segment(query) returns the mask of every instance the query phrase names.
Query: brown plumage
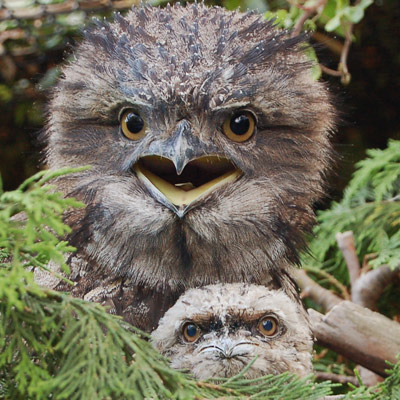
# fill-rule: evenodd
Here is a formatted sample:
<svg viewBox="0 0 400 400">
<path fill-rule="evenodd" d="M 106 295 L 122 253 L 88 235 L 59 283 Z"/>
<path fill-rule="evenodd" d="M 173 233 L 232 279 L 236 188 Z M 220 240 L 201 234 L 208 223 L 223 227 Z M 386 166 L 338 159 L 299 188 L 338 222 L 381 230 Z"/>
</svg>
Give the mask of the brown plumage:
<svg viewBox="0 0 400 400">
<path fill-rule="evenodd" d="M 63 76 L 52 96 L 46 133 L 48 165 L 53 168 L 91 164 L 89 171 L 58 179 L 57 185 L 67 195 L 76 197 L 87 204 L 86 209 L 72 212 L 66 217 L 73 230 L 71 241 L 79 250 L 69 260 L 76 285 L 72 291 L 74 295 L 109 304 L 114 311 L 141 328 L 149 330 L 155 327 L 159 318 L 187 288 L 220 282 L 252 282 L 297 295 L 290 276 L 290 265 L 298 261 L 298 249 L 303 246 L 303 233 L 309 229 L 314 219 L 312 205 L 322 194 L 322 178 L 329 163 L 330 151 L 328 137 L 333 125 L 334 113 L 326 87 L 312 78 L 310 71 L 312 64 L 303 53 L 303 38 L 290 38 L 287 32 L 276 30 L 271 22 L 254 13 L 231 12 L 218 7 L 208 8 L 200 3 L 184 7 L 176 5 L 164 8 L 140 7 L 124 17 L 117 14 L 111 23 L 99 22 L 85 33 L 85 38 L 75 51 L 75 59 L 62 68 Z M 53 284 L 56 289 L 69 289 L 61 284 Z"/>
</svg>

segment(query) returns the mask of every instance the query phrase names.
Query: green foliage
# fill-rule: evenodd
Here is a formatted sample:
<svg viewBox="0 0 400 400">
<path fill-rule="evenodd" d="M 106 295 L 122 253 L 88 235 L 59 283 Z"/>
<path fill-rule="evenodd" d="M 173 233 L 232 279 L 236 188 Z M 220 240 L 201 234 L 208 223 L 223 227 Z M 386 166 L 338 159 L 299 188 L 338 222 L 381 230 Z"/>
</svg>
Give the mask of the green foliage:
<svg viewBox="0 0 400 400">
<path fill-rule="evenodd" d="M 64 262 L 63 254 L 73 249 L 64 241 L 59 241 L 58 237 L 62 236 L 70 231 L 69 227 L 62 223 L 60 216 L 64 210 L 70 207 L 84 206 L 72 199 L 63 199 L 59 193 L 53 193 L 53 186 L 42 186 L 48 181 L 62 174 L 67 170 L 62 170 L 57 172 L 40 172 L 22 183 L 16 191 L 0 193 L 0 248 L 2 252 L 12 257 L 11 266 L 23 265 L 27 267 L 38 267 L 45 268 L 50 260 L 55 260 L 66 272 L 68 268 Z M 0 275 L 8 274 L 8 264 L 1 263 Z"/>
<path fill-rule="evenodd" d="M 343 23 L 351 22 L 352 23 L 359 23 L 364 16 L 365 9 L 372 4 L 373 4 L 373 0 L 362 0 L 356 4 L 352 5 L 349 0 L 328 0 L 327 5 L 321 15 L 321 22 L 325 23 L 325 30 L 328 32 L 335 32 L 341 35 L 341 27 Z"/>
<path fill-rule="evenodd" d="M 371 150 L 367 151 L 368 158 L 356 164 L 357 170 L 344 193 L 343 199 L 337 203 L 333 203 L 329 209 L 318 213 L 318 220 L 319 224 L 314 230 L 315 239 L 310 244 L 311 253 L 315 258 L 304 256 L 304 265 L 322 266 L 332 271 L 344 282 L 347 278 L 347 271 L 343 257 L 336 244 L 335 233 L 353 230 L 356 241 L 356 248 L 361 259 L 372 254 L 374 258 L 368 263 L 374 267 L 386 264 L 393 268 L 399 266 L 400 252 L 400 141 L 391 140 L 385 150 Z"/>
<path fill-rule="evenodd" d="M 296 0 L 288 2 L 284 5 L 278 3 L 278 8 L 272 7 L 265 15 L 267 19 L 275 18 L 279 27 L 287 29 L 293 28 L 298 20 L 303 17 L 311 8 L 316 12 L 311 12 L 304 24 L 305 29 L 314 31 L 319 27 L 328 32 L 332 32 L 343 37 L 345 36 L 344 26 L 349 23 L 359 23 L 364 16 L 366 8 L 373 4 L 373 0 L 362 0 L 354 4 L 349 0 L 328 0 L 324 3 L 318 0 L 306 0 L 305 2 Z"/>
<path fill-rule="evenodd" d="M 311 377 L 301 379 L 286 373 L 279 376 L 268 376 L 250 381 L 242 378 L 245 371 L 233 378 L 206 382 L 197 382 L 187 375 L 168 367 L 168 362 L 145 340 L 145 335 L 122 321 L 119 317 L 109 314 L 100 305 L 73 298 L 66 294 L 42 289 L 33 280 L 32 268 L 47 268 L 47 263 L 51 260 L 60 264 L 67 271 L 63 255 L 74 250 L 65 242 L 56 238 L 69 232 L 70 228 L 61 222 L 62 211 L 81 205 L 72 199 L 65 199 L 50 186 L 43 185 L 68 170 L 56 172 L 41 172 L 23 183 L 16 191 L 0 193 L 0 256 L 2 260 L 0 269 L 0 397 L 10 399 L 140 399 L 144 398 L 168 399 L 214 398 L 225 396 L 234 398 L 291 399 L 318 399 L 331 392 L 331 385 L 327 383 L 315 384 Z"/>
<path fill-rule="evenodd" d="M 346 395 L 344 399 L 357 399 L 380 400 L 395 400 L 400 399 L 400 361 L 395 365 L 388 363 L 388 368 L 393 368 L 388 371 L 389 375 L 384 381 L 373 387 L 367 387 L 361 384 L 359 388 L 352 386 L 354 390 Z M 400 359 L 400 355 L 396 358 Z"/>
</svg>

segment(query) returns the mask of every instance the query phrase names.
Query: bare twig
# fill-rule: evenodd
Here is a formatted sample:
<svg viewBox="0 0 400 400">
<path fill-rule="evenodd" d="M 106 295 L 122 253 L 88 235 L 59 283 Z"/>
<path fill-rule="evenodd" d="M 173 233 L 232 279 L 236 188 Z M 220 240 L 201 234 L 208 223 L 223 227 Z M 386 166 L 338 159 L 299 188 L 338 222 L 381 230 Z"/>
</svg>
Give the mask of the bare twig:
<svg viewBox="0 0 400 400">
<path fill-rule="evenodd" d="M 342 25 L 345 35 L 344 43 L 341 47 L 340 56 L 340 60 L 337 71 L 324 66 L 320 65 L 322 72 L 335 77 L 341 77 L 341 82 L 345 85 L 350 84 L 351 76 L 348 69 L 347 61 L 350 48 L 352 41 L 353 27 L 353 23 L 349 22 L 345 24 L 343 22 Z M 303 11 L 303 12 L 297 20 L 291 34 L 292 38 L 300 34 L 306 21 L 313 15 L 318 15 L 325 6 L 328 0 L 321 0 L 317 2 L 311 7 L 307 7 L 294 0 L 287 0 L 291 5 Z M 358 0 L 355 4 L 356 4 L 360 1 Z"/>
<path fill-rule="evenodd" d="M 321 71 L 328 75 L 330 75 L 336 77 L 340 77 L 342 76 L 342 72 L 337 70 L 332 69 L 327 67 L 322 64 L 319 64 Z"/>
<path fill-rule="evenodd" d="M 384 265 L 376 269 L 368 271 L 369 272 L 363 274 L 356 280 L 352 286 L 352 301 L 370 309 L 375 310 L 377 301 L 385 289 L 400 272 L 400 268 L 393 270 Z"/>
<path fill-rule="evenodd" d="M 320 305 L 327 311 L 331 309 L 342 301 L 339 297 L 334 294 L 329 290 L 326 289 L 319 285 L 308 276 L 305 271 L 297 268 L 294 272 L 294 277 L 297 283 L 302 291 L 303 297 L 310 297 Z"/>
<path fill-rule="evenodd" d="M 292 37 L 298 36 L 301 32 L 302 29 L 305 22 L 314 12 L 314 10 L 312 9 L 307 9 L 309 10 L 304 10 L 303 13 L 296 22 L 296 23 L 292 31 L 291 36 Z"/>
<path fill-rule="evenodd" d="M 359 386 L 359 383 L 356 377 L 352 376 L 342 375 L 332 373 L 322 372 L 317 372 L 319 371 L 315 372 L 315 376 L 317 379 L 324 380 L 330 380 L 330 381 L 339 383 L 344 384 L 350 383 L 354 385 L 355 386 Z"/>
<path fill-rule="evenodd" d="M 318 13 L 318 10 L 324 7 L 327 1 L 328 0 L 321 0 L 315 4 L 311 7 L 306 7 L 294 1 L 289 1 L 289 3 L 298 8 L 302 10 L 303 10 L 303 14 L 299 17 L 292 31 L 291 36 L 292 37 L 298 36 L 302 30 L 303 26 L 307 19 L 313 15 Z"/>
<path fill-rule="evenodd" d="M 348 69 L 347 61 L 350 48 L 352 42 L 353 26 L 355 26 L 351 23 L 347 23 L 347 31 L 345 28 L 342 23 L 343 28 L 345 31 L 345 39 L 343 48 L 340 59 L 338 70 L 342 72 L 342 76 L 341 80 L 344 85 L 350 84 L 351 76 Z"/>
<path fill-rule="evenodd" d="M 349 272 L 351 285 L 352 287 L 358 278 L 359 278 L 361 270 L 359 261 L 356 252 L 354 236 L 352 231 L 348 231 L 340 234 L 340 232 L 336 234 L 336 240 L 338 244 L 339 248 L 343 255 L 346 262 L 347 268 Z"/>
<path fill-rule="evenodd" d="M 303 269 L 307 272 L 313 273 L 327 279 L 328 281 L 338 289 L 339 289 L 340 293 L 345 300 L 351 300 L 351 297 L 345 285 L 344 285 L 337 279 L 326 271 L 322 269 L 307 267 L 309 266 L 304 266 Z"/>
<path fill-rule="evenodd" d="M 387 286 L 399 273 L 400 267 L 394 270 L 390 269 L 388 266 L 384 265 L 376 269 L 370 270 L 368 264 L 364 264 L 363 269 L 361 269 L 356 252 L 354 236 L 352 231 L 341 233 L 337 233 L 336 237 L 339 248 L 344 256 L 350 277 L 351 287 L 351 300 L 355 303 L 373 310 L 376 309 L 376 304 L 379 298 Z"/>
</svg>

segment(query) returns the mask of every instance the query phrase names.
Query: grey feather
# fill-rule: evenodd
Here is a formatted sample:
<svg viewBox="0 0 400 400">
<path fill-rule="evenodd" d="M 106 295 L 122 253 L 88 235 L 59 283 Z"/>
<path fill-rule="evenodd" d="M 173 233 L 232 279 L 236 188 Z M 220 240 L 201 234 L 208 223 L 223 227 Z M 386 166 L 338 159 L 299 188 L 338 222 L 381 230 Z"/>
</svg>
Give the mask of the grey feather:
<svg viewBox="0 0 400 400">
<path fill-rule="evenodd" d="M 176 5 L 164 8 L 143 7 L 134 9 L 124 17 L 117 15 L 112 23 L 103 22 L 90 28 L 75 53 L 75 60 L 62 68 L 63 76 L 52 95 L 46 132 L 46 161 L 51 169 L 91 164 L 89 171 L 58 179 L 57 186 L 68 196 L 74 196 L 86 203 L 88 208 L 67 214 L 66 219 L 73 229 L 71 243 L 77 247 L 76 284 L 72 294 L 83 297 L 98 287 L 105 287 L 111 282 L 120 282 L 119 294 L 113 299 L 119 314 L 145 330 L 154 327 L 161 315 L 187 288 L 221 282 L 243 282 L 264 284 L 272 288 L 282 288 L 296 298 L 296 290 L 290 278 L 290 269 L 298 260 L 298 250 L 304 246 L 303 234 L 309 231 L 314 221 L 312 206 L 323 194 L 323 178 L 331 159 L 329 136 L 335 124 L 335 114 L 329 94 L 324 84 L 313 80 L 310 70 L 313 65 L 304 54 L 303 38 L 290 38 L 288 32 L 276 30 L 271 22 L 254 13 L 231 12 L 218 7 L 208 8 L 201 3 L 184 7 Z M 170 158 L 179 156 L 182 166 L 200 157 L 213 155 L 228 160 L 242 175 L 233 182 L 220 186 L 184 209 L 169 204 L 161 194 L 135 172 L 135 165 L 150 154 Z M 254 135 L 243 143 L 232 142 L 222 131 L 223 122 L 237 110 L 247 109 L 254 114 L 257 126 Z M 146 124 L 146 135 L 138 141 L 129 140 L 121 134 L 119 118 L 125 108 L 131 108 L 141 115 Z M 144 322 L 135 316 L 135 308 L 148 303 L 148 297 L 164 298 L 164 307 L 152 303 L 153 314 Z"/>
<path fill-rule="evenodd" d="M 196 289 L 191 289 L 182 295 L 173 307 L 169 309 L 161 320 L 158 327 L 152 334 L 152 342 L 159 351 L 170 359 L 172 368 L 189 370 L 197 379 L 204 379 L 222 377 L 231 377 L 242 371 L 250 362 L 255 361 L 244 376 L 251 379 L 270 374 L 278 374 L 288 371 L 304 377 L 312 372 L 312 336 L 306 313 L 298 303 L 294 302 L 281 290 L 270 290 L 262 286 L 239 284 L 219 284 Z M 277 321 L 276 331 L 270 336 L 263 335 L 258 328 L 260 321 L 270 317 Z M 190 324 L 196 326 L 199 332 L 195 342 L 188 342 L 183 331 Z"/>
</svg>

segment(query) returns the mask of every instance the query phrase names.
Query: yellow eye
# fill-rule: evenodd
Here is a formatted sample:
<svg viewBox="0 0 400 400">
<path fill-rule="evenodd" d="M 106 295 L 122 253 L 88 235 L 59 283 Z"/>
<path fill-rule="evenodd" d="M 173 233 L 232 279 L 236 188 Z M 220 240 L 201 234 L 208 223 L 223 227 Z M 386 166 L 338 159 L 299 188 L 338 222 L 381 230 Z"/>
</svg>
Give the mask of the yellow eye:
<svg viewBox="0 0 400 400">
<path fill-rule="evenodd" d="M 268 316 L 262 318 L 259 322 L 257 326 L 258 331 L 263 335 L 266 336 L 272 336 L 276 333 L 278 328 L 278 323 L 277 321 L 274 317 Z"/>
<path fill-rule="evenodd" d="M 144 121 L 140 115 L 132 110 L 127 110 L 122 113 L 121 119 L 121 129 L 124 136 L 131 140 L 137 140 L 143 138 L 145 135 L 146 126 Z"/>
<path fill-rule="evenodd" d="M 182 329 L 182 333 L 185 341 L 191 343 L 195 342 L 200 336 L 201 334 L 201 330 L 196 324 L 189 322 L 188 322 L 183 325 Z"/>
<path fill-rule="evenodd" d="M 224 134 L 230 139 L 236 142 L 243 142 L 247 140 L 254 134 L 255 130 L 255 119 L 251 112 L 242 111 L 236 113 L 232 116 L 226 119 L 222 127 Z"/>
</svg>

